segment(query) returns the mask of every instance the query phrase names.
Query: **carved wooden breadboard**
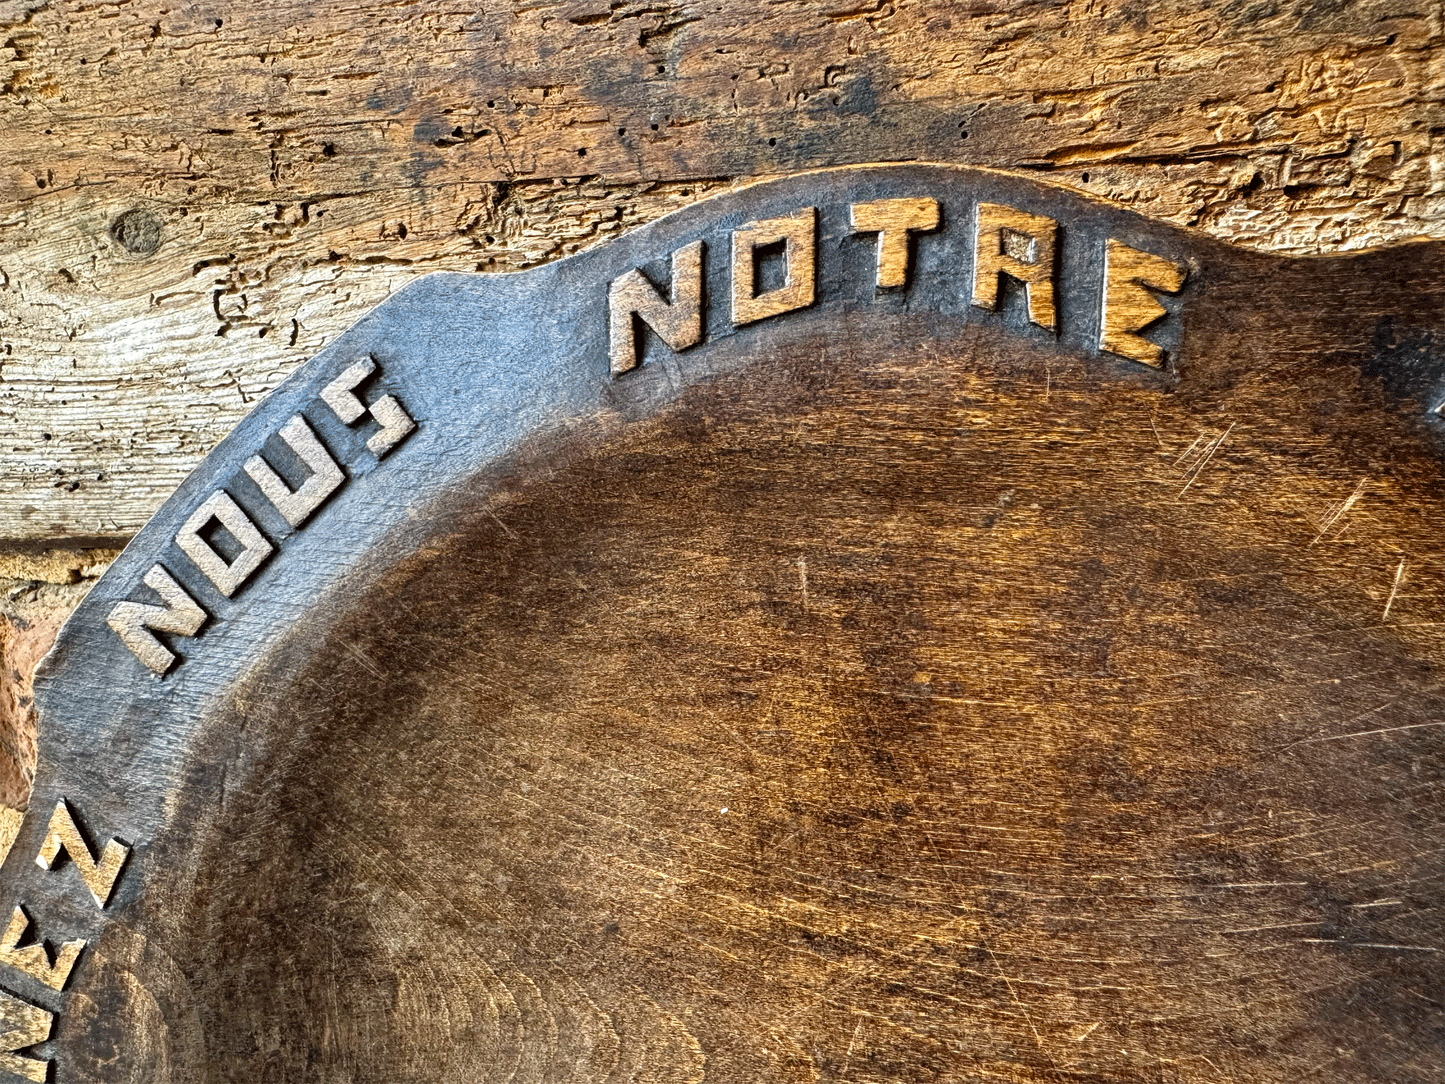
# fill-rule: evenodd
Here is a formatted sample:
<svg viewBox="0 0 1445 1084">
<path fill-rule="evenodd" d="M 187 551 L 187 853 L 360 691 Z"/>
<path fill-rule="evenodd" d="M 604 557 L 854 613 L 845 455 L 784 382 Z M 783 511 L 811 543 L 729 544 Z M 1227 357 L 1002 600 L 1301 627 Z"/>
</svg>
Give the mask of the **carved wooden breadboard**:
<svg viewBox="0 0 1445 1084">
<path fill-rule="evenodd" d="M 562 262 L 513 275 L 435 274 L 393 297 L 294 375 L 218 446 L 126 550 L 66 626 L 41 678 L 40 763 L 29 813 L 4 832 L 0 1079 L 81 1082 L 965 1082 L 1437 1082 L 1442 1066 L 1442 455 L 1444 245 L 1308 260 L 1247 253 L 1018 177 L 939 166 L 838 169 L 720 196 Z"/>
</svg>

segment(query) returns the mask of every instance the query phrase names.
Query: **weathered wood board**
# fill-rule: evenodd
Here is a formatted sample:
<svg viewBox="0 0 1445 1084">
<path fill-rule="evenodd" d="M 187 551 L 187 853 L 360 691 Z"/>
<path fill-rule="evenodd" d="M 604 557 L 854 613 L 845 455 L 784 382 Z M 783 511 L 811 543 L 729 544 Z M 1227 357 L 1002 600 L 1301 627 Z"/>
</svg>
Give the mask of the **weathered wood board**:
<svg viewBox="0 0 1445 1084">
<path fill-rule="evenodd" d="M 43 675 L 40 764 L 33 801 L 3 867 L 5 1072 L 60 1084 L 140 1082 L 814 1081 L 1436 1082 L 1442 1074 L 1442 664 L 1442 245 L 1319 260 L 1252 254 L 1015 176 L 938 167 L 873 167 L 798 176 L 709 200 L 573 258 L 510 276 L 436 274 L 392 298 L 277 389 L 216 449 L 118 559 L 67 625 Z"/>
<path fill-rule="evenodd" d="M 431 270 L 513 270 L 555 259 L 749 177 L 839 164 L 923 160 L 1028 170 L 1163 219 L 1267 250 L 1330 252 L 1443 234 L 1441 28 L 1439 4 L 1320 0 L 935 4 L 888 0 L 731 0 L 727 3 L 515 0 L 478 6 L 427 0 L 371 0 L 358 4 L 52 0 L 0 0 L 0 420 L 7 485 L 0 486 L 0 541 L 127 540 L 214 444 L 291 371 L 395 290 Z"/>
</svg>

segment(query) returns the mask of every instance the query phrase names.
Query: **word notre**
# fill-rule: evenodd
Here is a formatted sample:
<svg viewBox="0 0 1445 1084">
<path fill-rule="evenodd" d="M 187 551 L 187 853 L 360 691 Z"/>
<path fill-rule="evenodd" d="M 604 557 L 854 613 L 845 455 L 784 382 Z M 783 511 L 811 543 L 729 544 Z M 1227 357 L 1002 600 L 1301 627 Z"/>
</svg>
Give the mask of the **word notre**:
<svg viewBox="0 0 1445 1084">
<path fill-rule="evenodd" d="M 1005 279 L 1021 289 L 1028 322 L 1057 335 L 1058 221 L 998 203 L 978 202 L 971 209 L 974 237 L 965 288 L 973 307 L 997 312 Z M 730 319 L 734 328 L 815 305 L 817 289 L 818 209 L 810 205 L 783 215 L 742 225 L 730 232 Z M 608 283 L 609 369 L 614 378 L 638 367 L 642 360 L 640 334 L 644 326 L 675 352 L 701 344 L 705 333 L 705 243 L 696 239 L 670 253 L 671 280 L 667 296 L 638 268 Z M 1186 282 L 1186 268 L 1108 237 L 1102 244 L 1102 287 L 1099 297 L 1096 348 L 1157 369 L 1165 365 L 1166 349 L 1139 333 L 1169 314 L 1153 293 L 1177 294 Z M 224 485 L 197 506 L 173 538 L 185 561 L 227 599 L 245 586 L 277 548 Z M 111 608 L 106 621 L 137 659 L 156 674 L 166 675 L 176 663 L 177 655 L 156 633 L 194 637 L 211 616 L 171 571 L 157 561 L 141 578 L 160 603 L 122 599 Z M 289 484 L 259 451 L 244 462 L 243 471 L 289 527 L 299 530 L 348 477 L 300 412 L 275 432 L 309 473 L 298 485 Z M 913 236 L 940 230 L 943 218 L 938 200 L 920 196 L 850 203 L 849 228 L 856 234 L 876 234 L 876 288 L 896 292 L 909 286 Z M 381 426 L 366 442 L 373 455 L 384 456 L 415 430 L 415 423 L 394 396 L 386 395 L 367 405 L 356 390 L 378 368 L 369 356 L 350 365 L 320 392 L 319 403 L 348 427 L 372 417 Z M 762 289 L 758 263 L 766 252 L 782 252 L 785 276 L 781 284 Z"/>
<path fill-rule="evenodd" d="M 783 216 L 746 224 L 730 233 L 730 317 L 734 328 L 815 304 L 817 254 L 817 207 L 805 207 Z M 988 312 L 998 309 L 1001 279 L 1009 279 L 1023 289 L 1029 321 L 1058 335 L 1055 295 L 1059 227 L 1054 219 L 996 203 L 980 202 L 973 209 L 975 236 L 970 287 L 971 304 Z M 698 240 L 671 252 L 670 300 L 637 268 L 613 280 L 609 288 L 609 362 L 614 377 L 639 366 L 638 322 L 644 324 L 675 353 L 700 344 L 704 334 L 704 244 Z M 1177 294 L 1185 284 L 1186 269 L 1161 256 L 1139 251 L 1111 238 L 1103 246 L 1103 282 L 1096 348 L 1156 368 L 1164 367 L 1165 349 L 1138 333 L 1169 313 L 1149 291 Z M 849 225 L 855 234 L 877 234 L 876 286 L 879 291 L 897 291 L 909 284 L 911 236 L 940 229 L 940 203 L 926 196 L 851 203 Z M 758 262 L 761 252 L 782 247 L 787 277 L 781 285 L 759 290 Z"/>
</svg>

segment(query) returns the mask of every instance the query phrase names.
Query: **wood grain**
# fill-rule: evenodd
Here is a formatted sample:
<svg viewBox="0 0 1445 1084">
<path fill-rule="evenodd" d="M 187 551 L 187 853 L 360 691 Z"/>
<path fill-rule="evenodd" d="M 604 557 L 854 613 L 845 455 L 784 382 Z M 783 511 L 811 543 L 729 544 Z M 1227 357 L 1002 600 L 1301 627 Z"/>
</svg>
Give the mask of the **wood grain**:
<svg viewBox="0 0 1445 1084">
<path fill-rule="evenodd" d="M 1047 378 L 1008 345 L 973 336 L 943 350 L 932 336 L 890 336 L 864 317 L 688 398 L 676 414 L 541 480 L 525 466 L 382 584 L 324 639 L 309 627 L 223 709 L 213 732 L 308 734 L 233 790 L 226 823 L 248 825 L 244 840 L 216 825 L 196 889 L 163 878 L 188 922 L 177 953 L 189 963 L 217 1080 L 242 1079 L 305 1063 L 335 1080 L 1054 1081 L 1233 1081 L 1438 1080 L 1439 873 L 1439 604 L 1438 469 L 1433 449 L 1398 444 L 1369 464 L 1311 431 L 1333 381 L 1317 372 L 1284 403 L 1251 381 L 1200 399 L 1093 387 L 1086 368 L 1063 361 Z M 1379 622 L 1398 553 L 1414 568 L 1410 601 Z M 1373 500 L 1309 545 L 1359 475 Z M 1186 456 L 1200 434 L 1230 433 L 1206 464 Z"/>
<path fill-rule="evenodd" d="M 86 599 L 47 663 L 37 790 L 0 882 L 53 945 L 86 941 L 63 992 L 11 967 L 0 986 L 55 1015 L 54 1037 L 19 1068 L 53 1056 L 59 1084 L 204 1084 L 301 1079 L 329 1084 L 900 1082 L 1291 1084 L 1304 1080 L 1434 1084 L 1443 1072 L 1438 967 L 1445 944 L 1445 763 L 1441 417 L 1442 244 L 1322 260 L 1252 254 L 1005 174 L 914 167 L 831 171 L 740 191 L 520 278 L 439 277 L 393 299 L 269 397 L 165 506 Z M 639 269 L 661 282 L 676 252 L 703 244 L 705 340 L 678 352 L 644 333 L 640 366 L 612 374 L 608 287 Z M 1057 223 L 1057 331 L 1039 325 L 1007 273 L 993 310 L 971 303 L 978 206 L 1023 210 Z M 731 322 L 734 236 L 803 214 L 816 223 L 813 303 L 740 326 Z M 1168 346 L 1160 368 L 1100 347 L 1110 241 L 1190 269 L 1151 340 Z M 279 464 L 284 425 L 303 413 L 348 479 L 299 529 L 240 480 L 258 448 Z M 158 677 L 106 625 L 163 563 L 208 614 L 198 635 L 169 635 L 179 660 Z M 232 492 L 277 551 L 236 589 L 186 556 L 175 536 L 216 491 Z M 941 227 L 919 236 L 905 290 L 877 290 L 878 245 L 852 223 L 856 203 L 934 197 Z M 417 426 L 377 456 L 384 420 L 334 408 L 360 357 L 376 362 L 367 409 L 390 398 Z"/>
<path fill-rule="evenodd" d="M 370 2 L 341 9 L 291 0 L 265 4 L 4 0 L 0 23 L 0 410 L 8 484 L 0 490 L 0 538 L 127 538 L 226 431 L 289 372 L 391 292 L 429 270 L 510 270 L 553 259 L 749 177 L 830 164 L 931 159 L 1032 170 L 1179 225 L 1276 251 L 1322 252 L 1440 234 L 1440 81 L 1430 67 L 1443 30 L 1436 5 L 1328 2 L 1119 4 L 1014 2 L 967 5 L 809 0 L 793 3 L 509 3 L 466 12 L 438 2 Z"/>
</svg>

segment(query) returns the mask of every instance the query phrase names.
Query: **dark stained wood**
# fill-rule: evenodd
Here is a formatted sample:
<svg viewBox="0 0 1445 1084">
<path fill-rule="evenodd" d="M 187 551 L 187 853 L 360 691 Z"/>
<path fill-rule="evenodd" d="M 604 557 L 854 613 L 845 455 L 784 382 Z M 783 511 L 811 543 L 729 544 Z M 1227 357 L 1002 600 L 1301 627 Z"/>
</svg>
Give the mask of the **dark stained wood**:
<svg viewBox="0 0 1445 1084">
<path fill-rule="evenodd" d="M 799 177 L 708 203 L 577 258 L 506 280 L 441 276 L 395 298 L 270 397 L 163 509 L 76 613 L 49 665 L 36 800 L 2 872 L 44 938 L 88 940 L 63 995 L 0 972 L 0 987 L 55 1012 L 55 1080 L 386 1084 L 494 1081 L 922 1082 L 1432 1082 L 1441 1076 L 1442 583 L 1441 244 L 1314 261 L 1249 254 L 1021 180 L 962 170 L 892 169 Z M 635 269 L 663 285 L 675 251 L 701 239 L 706 256 L 706 341 L 675 353 L 641 330 L 642 365 L 613 378 L 607 287 Z M 815 303 L 734 329 L 731 236 L 814 207 Z M 994 312 L 972 304 L 978 203 L 1056 221 L 1057 334 L 1031 320 L 1023 289 L 1005 277 Z M 1159 367 L 1098 349 L 1109 240 L 1188 272 L 1146 338 L 1164 351 Z M 348 479 L 306 522 L 292 526 L 239 478 L 258 449 L 285 474 L 281 427 L 301 412 Z M 216 590 L 171 539 L 218 486 L 231 493 L 276 550 L 231 592 Z M 156 603 L 140 579 L 160 562 L 208 614 L 200 635 L 163 638 L 178 660 L 153 675 L 105 624 L 118 603 Z M 852 228 L 854 203 L 926 196 L 940 202 L 941 228 L 914 236 L 908 286 L 877 289 L 877 234 Z M 86 833 L 75 849 L 128 848 L 103 909 L 74 864 L 36 868 L 60 798 Z M 417 427 L 376 457 L 377 422 L 334 416 L 322 395 L 359 355 L 375 359 L 374 384 L 342 383 L 383 422 L 385 397 Z M 760 263 L 751 294 L 789 290 L 787 274 Z"/>
</svg>

